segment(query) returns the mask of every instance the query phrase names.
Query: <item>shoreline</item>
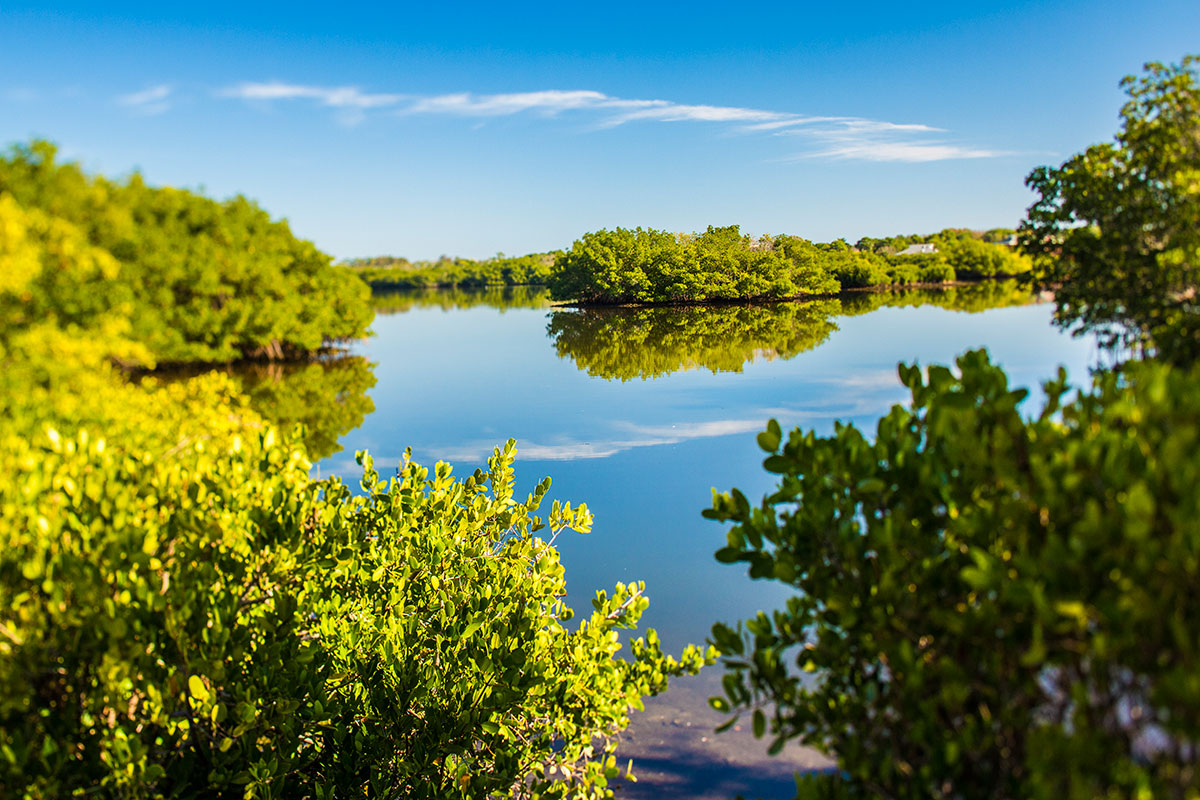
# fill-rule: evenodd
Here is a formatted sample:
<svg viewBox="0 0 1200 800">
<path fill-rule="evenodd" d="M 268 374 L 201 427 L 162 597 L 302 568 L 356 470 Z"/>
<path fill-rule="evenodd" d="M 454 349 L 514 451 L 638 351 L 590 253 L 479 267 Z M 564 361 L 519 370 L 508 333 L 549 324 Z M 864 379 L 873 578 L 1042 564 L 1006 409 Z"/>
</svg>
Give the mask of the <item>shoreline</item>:
<svg viewBox="0 0 1200 800">
<path fill-rule="evenodd" d="M 805 294 L 784 297 L 718 298 L 703 300 L 666 300 L 635 302 L 601 302 L 551 301 L 551 305 L 558 308 L 590 309 L 605 308 L 699 307 L 714 306 L 764 306 L 783 303 L 807 302 L 820 300 L 845 298 L 863 294 L 878 294 L 909 290 L 940 290 L 976 286 L 986 283 L 1021 279 L 1020 275 L 999 275 L 975 280 L 959 280 L 935 283 L 919 282 L 900 284 L 882 284 L 864 287 L 844 288 L 837 292 Z"/>
</svg>

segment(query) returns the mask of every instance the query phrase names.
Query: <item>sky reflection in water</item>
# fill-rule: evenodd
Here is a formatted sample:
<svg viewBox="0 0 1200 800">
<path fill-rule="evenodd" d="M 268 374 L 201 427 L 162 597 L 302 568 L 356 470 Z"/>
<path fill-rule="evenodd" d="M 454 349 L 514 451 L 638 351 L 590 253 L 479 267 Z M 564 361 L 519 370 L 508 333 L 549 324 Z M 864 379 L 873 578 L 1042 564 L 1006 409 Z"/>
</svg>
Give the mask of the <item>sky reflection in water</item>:
<svg viewBox="0 0 1200 800">
<path fill-rule="evenodd" d="M 590 312 L 552 310 L 534 293 L 490 295 L 491 305 L 473 305 L 480 296 L 461 293 L 389 299 L 401 313 L 381 313 L 374 322 L 375 337 L 355 350 L 375 364 L 374 413 L 339 440 L 344 450 L 320 462 L 321 474 L 340 473 L 352 486 L 358 478 L 353 451 L 368 448 L 384 475 L 410 445 L 419 462 L 451 461 L 462 476 L 483 464 L 493 447 L 514 436 L 519 444 L 518 483 L 528 488 L 545 475 L 553 476 L 552 498 L 588 503 L 597 518 L 591 534 L 559 536 L 572 606 L 585 611 L 594 590 L 644 578 L 652 602 L 643 622 L 658 629 L 668 647 L 703 641 L 714 620 L 733 621 L 779 604 L 786 595 L 784 588 L 744 578 L 744 567 L 719 566 L 711 554 L 725 543 L 725 527 L 700 518 L 714 488 L 739 487 L 753 499 L 771 487 L 753 437 L 770 417 L 827 433 L 837 418 L 873 431 L 875 419 L 906 396 L 896 375 L 896 362 L 947 363 L 967 349 L 986 345 L 1018 385 L 1035 387 L 1063 363 L 1079 383 L 1097 354 L 1091 340 L 1073 339 L 1051 327 L 1052 304 L 1035 304 L 1018 290 L 993 288 L 934 299 L 944 306 L 978 309 L 989 304 L 1008 305 L 977 313 L 949 310 L 912 293 L 898 298 L 866 297 L 845 304 L 829 300 L 816 307 L 745 308 Z"/>
</svg>

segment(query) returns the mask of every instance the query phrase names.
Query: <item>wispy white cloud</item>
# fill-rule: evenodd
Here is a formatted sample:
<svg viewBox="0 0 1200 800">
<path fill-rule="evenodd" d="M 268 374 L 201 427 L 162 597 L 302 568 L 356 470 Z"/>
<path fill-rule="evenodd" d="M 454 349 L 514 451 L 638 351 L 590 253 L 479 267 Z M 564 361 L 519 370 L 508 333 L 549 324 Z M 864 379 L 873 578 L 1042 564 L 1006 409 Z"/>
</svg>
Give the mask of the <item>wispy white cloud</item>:
<svg viewBox="0 0 1200 800">
<path fill-rule="evenodd" d="M 615 125 L 644 120 L 666 122 L 711 122 L 722 123 L 745 122 L 764 124 L 777 123 L 792 119 L 794 115 L 778 112 L 738 107 L 677 104 L 661 101 L 661 105 L 656 104 L 615 115 L 608 120 L 610 124 Z"/>
<path fill-rule="evenodd" d="M 253 101 L 268 101 L 302 99 L 317 100 L 321 105 L 336 108 L 370 109 L 394 106 L 410 98 L 406 95 L 390 93 L 370 93 L 353 86 L 333 87 L 322 87 L 272 82 L 261 83 L 245 82 L 219 91 L 221 96 Z"/>
<path fill-rule="evenodd" d="M 833 122 L 840 122 L 851 118 L 843 117 L 790 115 L 784 118 L 744 126 L 740 129 L 745 132 L 774 132 L 793 127 Z"/>
<path fill-rule="evenodd" d="M 840 136 L 816 136 L 820 143 L 815 149 L 794 155 L 792 159 L 860 160 L 865 161 L 918 163 L 951 160 L 993 158 L 1010 154 L 1005 151 L 978 148 L 937 141 L 899 140 L 848 134 Z"/>
<path fill-rule="evenodd" d="M 992 158 L 1010 154 L 1003 151 L 960 145 L 938 139 L 920 138 L 932 134 L 945 134 L 945 129 L 918 123 L 896 123 L 852 117 L 837 117 L 809 121 L 804 127 L 789 127 L 773 132 L 777 136 L 798 137 L 807 145 L 803 151 L 792 156 L 788 160 L 818 159 L 916 163 L 964 159 Z"/>
<path fill-rule="evenodd" d="M 325 87 L 273 82 L 244 82 L 218 91 L 218 96 L 240 99 L 250 102 L 267 103 L 275 101 L 302 100 L 316 101 L 319 105 L 336 110 L 339 120 L 344 124 L 352 126 L 363 121 L 368 111 L 393 107 L 412 98 L 407 95 L 392 93 L 372 93 L 353 86 Z"/>
<path fill-rule="evenodd" d="M 403 116 L 441 115 L 480 119 L 527 114 L 553 118 L 569 113 L 587 116 L 600 129 L 641 122 L 705 123 L 731 126 L 735 131 L 793 137 L 803 147 L 792 159 L 809 159 L 920 162 L 1001 156 L 1004 152 L 926 138 L 946 131 L 923 123 L 901 123 L 850 116 L 808 116 L 796 113 L 744 107 L 678 103 L 661 99 L 636 99 L 616 97 L 592 90 L 548 90 L 497 94 L 453 93 L 437 95 L 368 92 L 353 86 L 330 87 L 274 82 L 246 82 L 218 91 L 220 96 L 261 103 L 304 100 L 338 110 L 344 122 L 357 123 L 370 111 L 386 110 Z"/>
<path fill-rule="evenodd" d="M 548 90 L 543 91 L 475 96 L 470 93 L 455 93 L 422 98 L 412 103 L 404 112 L 414 114 L 448 114 L 464 116 L 498 116 L 509 115 L 530 111 L 554 115 L 564 111 L 600 107 L 612 99 L 599 92 L 584 90 Z"/>
<path fill-rule="evenodd" d="M 173 90 L 171 86 L 165 84 L 161 84 L 139 91 L 118 96 L 117 100 L 118 104 L 125 106 L 143 114 L 153 115 L 163 113 L 170 109 L 170 99 Z"/>
</svg>

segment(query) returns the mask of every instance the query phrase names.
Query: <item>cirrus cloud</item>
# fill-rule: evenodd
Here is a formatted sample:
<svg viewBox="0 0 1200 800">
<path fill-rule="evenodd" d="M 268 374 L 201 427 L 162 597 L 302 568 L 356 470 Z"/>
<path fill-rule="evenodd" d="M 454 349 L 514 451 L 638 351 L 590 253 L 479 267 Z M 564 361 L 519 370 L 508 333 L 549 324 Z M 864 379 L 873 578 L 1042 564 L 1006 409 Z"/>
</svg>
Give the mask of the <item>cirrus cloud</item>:
<svg viewBox="0 0 1200 800">
<path fill-rule="evenodd" d="M 547 90 L 489 94 L 462 92 L 431 95 L 366 91 L 356 86 L 315 86 L 274 81 L 270 82 L 245 82 L 217 91 L 218 96 L 262 104 L 304 100 L 337 110 L 343 122 L 353 125 L 364 121 L 368 112 L 387 112 L 401 117 L 439 116 L 485 119 L 527 114 L 542 118 L 557 118 L 570 114 L 589 121 L 593 128 L 603 129 L 638 123 L 692 123 L 724 126 L 737 133 L 792 137 L 801 150 L 784 160 L 813 159 L 919 163 L 945 160 L 991 158 L 1009 154 L 1004 151 L 956 143 L 941 135 L 947 131 L 924 123 L 896 122 L 853 116 L 820 116 L 748 107 L 682 103 L 661 99 L 622 98 L 591 90 Z"/>
</svg>

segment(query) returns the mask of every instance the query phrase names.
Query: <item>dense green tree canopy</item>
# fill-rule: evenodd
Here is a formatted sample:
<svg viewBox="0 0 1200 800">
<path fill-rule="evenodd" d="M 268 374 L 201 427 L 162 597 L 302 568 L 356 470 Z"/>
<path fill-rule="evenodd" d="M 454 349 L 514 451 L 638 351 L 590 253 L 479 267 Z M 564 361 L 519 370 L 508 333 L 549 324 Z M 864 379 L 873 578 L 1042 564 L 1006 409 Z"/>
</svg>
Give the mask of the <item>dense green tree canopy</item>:
<svg viewBox="0 0 1200 800">
<path fill-rule="evenodd" d="M 741 236 L 738 227 L 710 228 L 704 234 L 680 235 L 648 229 L 602 231 L 586 234 L 558 258 L 549 283 L 552 299 L 607 304 L 670 302 L 675 303 L 793 297 L 803 294 L 822 294 L 837 291 L 837 283 L 824 270 L 806 261 L 791 259 L 769 247 Z"/>
<path fill-rule="evenodd" d="M 57 161 L 55 147 L 45 142 L 14 146 L 0 161 L 0 214 L 10 217 L 25 213 L 25 235 L 47 242 L 71 235 L 91 247 L 104 264 L 93 268 L 85 281 L 64 281 L 56 270 L 46 269 L 19 300 L 24 313 L 35 318 L 49 308 L 64 321 L 83 323 L 101 315 L 118 314 L 130 320 L 130 337 L 145 345 L 151 357 L 160 362 L 227 361 L 249 356 L 279 357 L 316 351 L 329 342 L 364 336 L 372 315 L 365 288 L 350 275 L 331 266 L 331 260 L 310 243 L 293 236 L 285 222 L 272 220 L 263 210 L 241 196 L 221 203 L 182 189 L 149 187 L 138 174 L 120 182 L 85 174 L 76 164 Z"/>
<path fill-rule="evenodd" d="M 1008 242 L 1006 228 L 983 232 L 952 228 L 930 236 L 909 235 L 878 239 L 862 238 L 854 248 L 844 240 L 819 244 L 791 235 L 765 236 L 755 240 L 742 236 L 736 225 L 694 234 L 675 234 L 649 229 L 601 231 L 584 235 L 570 251 L 479 260 L 444 257 L 433 263 L 390 257 L 352 259 L 343 263 L 378 292 L 434 288 L 470 288 L 553 284 L 553 298 L 583 304 L 641 304 L 764 299 L 833 293 L 843 289 L 941 283 L 1021 275 L 1031 268 L 1028 259 L 997 242 Z M 913 242 L 933 242 L 940 252 L 918 257 L 894 255 Z"/>
<path fill-rule="evenodd" d="M 1131 344 L 1184 363 L 1200 357 L 1200 308 L 1197 304 L 1200 269 L 1200 58 L 1188 55 L 1179 65 L 1148 64 L 1144 75 L 1123 79 L 1129 100 L 1121 110 L 1122 125 L 1114 143 L 1096 144 L 1056 168 L 1042 167 L 1031 173 L 1026 183 L 1041 196 L 1030 208 L 1021 232 L 1024 248 L 1039 255 L 1040 277 L 1055 288 L 1061 325 L 1096 332 L 1111 344 Z"/>
<path fill-rule="evenodd" d="M 767 236 L 754 240 L 740 235 L 738 227 L 710 228 L 703 234 L 678 235 L 649 229 L 602 231 L 586 234 L 557 259 L 549 284 L 552 298 L 582 305 L 680 303 L 765 300 L 829 294 L 849 289 L 915 284 L 936 284 L 1020 275 L 1031 269 L 1029 259 L 1007 247 L 983 241 L 971 231 L 948 230 L 929 238 L 939 251 L 925 256 L 899 256 L 893 240 L 863 240 L 854 249 L 843 240 L 818 244 L 793 235 Z M 895 237 L 906 242 L 927 237 Z"/>
</svg>

